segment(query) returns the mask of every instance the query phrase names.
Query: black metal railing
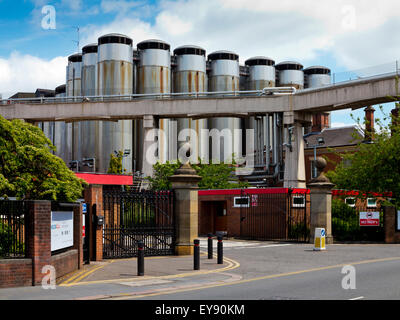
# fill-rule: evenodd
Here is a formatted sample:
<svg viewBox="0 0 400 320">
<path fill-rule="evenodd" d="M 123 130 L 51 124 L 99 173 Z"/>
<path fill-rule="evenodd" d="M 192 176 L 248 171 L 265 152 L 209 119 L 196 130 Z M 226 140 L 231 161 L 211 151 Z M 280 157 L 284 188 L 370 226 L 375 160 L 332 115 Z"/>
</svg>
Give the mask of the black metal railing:
<svg viewBox="0 0 400 320">
<path fill-rule="evenodd" d="M 243 189 L 240 196 L 244 198 L 243 203 L 240 207 L 240 232 L 241 238 L 256 240 L 274 240 L 281 241 L 292 240 L 301 242 L 305 242 L 309 240 L 310 230 L 310 208 L 307 194 L 301 193 L 294 193 L 289 189 L 289 193 L 270 193 L 252 194 Z M 244 201 L 247 197 L 248 201 Z"/>
<path fill-rule="evenodd" d="M 175 223 L 173 205 L 173 193 L 170 191 L 162 191 L 158 192 L 150 191 L 108 191 L 103 193 L 104 213 L 103 246 L 103 258 L 120 258 L 137 256 L 137 247 L 138 241 L 143 241 L 144 245 L 144 252 L 146 256 L 167 255 L 174 254 L 175 238 Z"/>
<path fill-rule="evenodd" d="M 26 204 L 24 201 L 10 200 L 0 200 L 0 259 L 21 258 L 25 258 L 25 232 L 26 208 Z"/>
</svg>

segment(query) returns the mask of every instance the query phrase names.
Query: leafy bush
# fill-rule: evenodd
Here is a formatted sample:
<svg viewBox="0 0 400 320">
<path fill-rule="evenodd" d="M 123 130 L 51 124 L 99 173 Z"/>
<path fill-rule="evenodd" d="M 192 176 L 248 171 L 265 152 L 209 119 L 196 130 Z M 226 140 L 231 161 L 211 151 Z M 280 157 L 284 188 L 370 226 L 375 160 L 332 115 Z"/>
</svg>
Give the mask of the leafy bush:
<svg viewBox="0 0 400 320">
<path fill-rule="evenodd" d="M 23 253 L 24 249 L 24 244 L 17 241 L 14 238 L 13 232 L 11 227 L 5 224 L 0 222 L 0 257 L 8 256 L 10 253 L 14 252 L 19 253 Z"/>
</svg>

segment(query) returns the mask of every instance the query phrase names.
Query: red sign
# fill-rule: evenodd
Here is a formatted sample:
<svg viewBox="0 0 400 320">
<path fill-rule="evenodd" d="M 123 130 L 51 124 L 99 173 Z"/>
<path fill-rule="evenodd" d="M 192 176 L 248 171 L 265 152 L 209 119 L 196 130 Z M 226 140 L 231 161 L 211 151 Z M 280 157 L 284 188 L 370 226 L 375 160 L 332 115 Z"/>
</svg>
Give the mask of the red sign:
<svg viewBox="0 0 400 320">
<path fill-rule="evenodd" d="M 360 212 L 360 226 L 378 226 L 380 225 L 379 212 Z"/>
</svg>

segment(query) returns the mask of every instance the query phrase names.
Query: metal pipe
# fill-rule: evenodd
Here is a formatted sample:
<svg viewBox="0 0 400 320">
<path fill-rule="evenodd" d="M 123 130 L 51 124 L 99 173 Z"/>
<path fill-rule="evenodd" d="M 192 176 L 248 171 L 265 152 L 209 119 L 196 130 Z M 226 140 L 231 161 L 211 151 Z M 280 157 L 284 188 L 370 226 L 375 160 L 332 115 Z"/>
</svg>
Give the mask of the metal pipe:
<svg viewBox="0 0 400 320">
<path fill-rule="evenodd" d="M 267 139 L 266 154 L 266 165 L 269 173 L 270 159 L 270 146 L 271 142 L 270 141 L 270 134 L 271 136 L 270 129 L 270 116 L 271 115 L 267 114 L 266 119 L 267 119 L 266 124 Z"/>
</svg>

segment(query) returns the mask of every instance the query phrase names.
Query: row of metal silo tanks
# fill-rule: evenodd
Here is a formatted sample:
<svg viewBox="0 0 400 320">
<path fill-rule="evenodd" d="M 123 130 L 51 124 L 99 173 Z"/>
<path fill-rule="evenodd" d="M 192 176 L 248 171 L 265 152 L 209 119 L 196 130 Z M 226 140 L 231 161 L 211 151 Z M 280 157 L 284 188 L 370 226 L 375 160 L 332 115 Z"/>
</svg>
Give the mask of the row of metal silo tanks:
<svg viewBox="0 0 400 320">
<path fill-rule="evenodd" d="M 330 84 L 330 70 L 323 67 L 312 67 L 303 70 L 303 66 L 296 62 L 283 62 L 276 65 L 272 59 L 264 57 L 256 57 L 246 60 L 245 66 L 239 66 L 239 56 L 235 53 L 227 51 L 219 51 L 209 54 L 207 59 L 205 50 L 197 46 L 182 46 L 175 49 L 172 56 L 169 43 L 158 40 L 146 40 L 137 44 L 137 50 L 133 50 L 133 41 L 129 37 L 119 34 L 109 34 L 99 37 L 98 43 L 88 45 L 82 48 L 82 54 L 69 55 L 66 70 L 66 84 L 56 88 L 56 97 L 121 95 L 181 92 L 210 92 L 256 90 L 277 86 L 293 86 L 300 90 L 305 87 L 316 87 Z M 115 151 L 130 150 L 129 154 L 123 161 L 123 166 L 127 173 L 142 170 L 143 136 L 142 120 L 120 120 L 116 122 L 108 121 L 85 121 L 69 123 L 59 122 L 47 123 L 43 130 L 57 148 L 57 154 L 68 164 L 75 160 L 95 158 L 96 172 L 107 172 L 110 156 Z M 186 142 L 176 142 L 177 133 L 184 129 L 193 129 L 199 138 L 192 153 L 203 159 L 216 160 L 213 156 L 220 149 L 220 162 L 225 160 L 223 143 L 210 143 L 209 138 L 201 135 L 201 129 L 235 130 L 255 129 L 256 164 L 270 161 L 269 156 L 265 157 L 264 149 L 271 150 L 271 162 L 282 162 L 283 127 L 281 114 L 269 114 L 264 117 L 238 118 L 178 119 L 160 119 L 156 125 L 166 134 L 158 136 L 158 159 L 162 162 L 177 159 L 177 149 Z M 233 145 L 240 145 L 244 151 L 245 137 L 244 131 L 241 137 L 232 136 L 232 150 L 236 150 Z M 79 171 L 93 171 L 81 163 Z"/>
</svg>

